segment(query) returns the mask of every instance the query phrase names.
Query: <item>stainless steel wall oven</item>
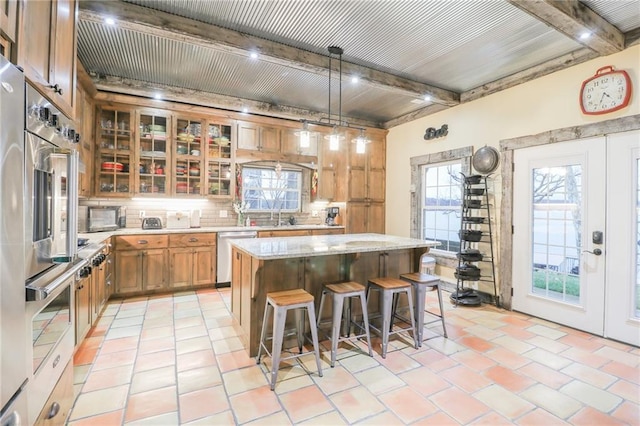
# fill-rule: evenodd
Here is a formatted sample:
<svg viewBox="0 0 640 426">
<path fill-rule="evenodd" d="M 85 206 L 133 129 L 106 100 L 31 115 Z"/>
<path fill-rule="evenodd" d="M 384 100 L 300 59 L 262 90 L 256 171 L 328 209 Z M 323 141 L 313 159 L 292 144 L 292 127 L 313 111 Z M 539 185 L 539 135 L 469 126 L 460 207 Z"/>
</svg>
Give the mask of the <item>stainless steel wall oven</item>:
<svg viewBox="0 0 640 426">
<path fill-rule="evenodd" d="M 28 422 L 34 424 L 43 411 L 43 407 L 72 357 L 74 345 L 74 293 L 76 274 L 88 261 L 77 257 L 78 154 L 74 144 L 80 140 L 73 127 L 73 122 L 62 114 L 33 88 L 27 84 L 25 96 L 24 159 L 23 165 L 25 194 L 23 222 L 24 226 L 24 274 L 26 309 L 24 326 L 32 338 L 27 350 L 29 387 L 28 396 Z M 46 409 L 45 418 L 54 423 L 64 421 L 58 413 L 64 411 L 60 403 Z"/>
</svg>

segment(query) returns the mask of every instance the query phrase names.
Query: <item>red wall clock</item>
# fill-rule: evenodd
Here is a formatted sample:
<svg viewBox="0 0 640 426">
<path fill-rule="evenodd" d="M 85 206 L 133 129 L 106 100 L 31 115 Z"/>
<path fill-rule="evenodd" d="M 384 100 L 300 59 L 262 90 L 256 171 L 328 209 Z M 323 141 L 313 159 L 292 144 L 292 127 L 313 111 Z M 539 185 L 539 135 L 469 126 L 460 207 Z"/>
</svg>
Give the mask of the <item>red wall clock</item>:
<svg viewBox="0 0 640 426">
<path fill-rule="evenodd" d="M 627 106 L 630 101 L 632 89 L 632 84 L 629 76 L 626 71 L 622 70 L 615 71 L 612 66 L 606 66 L 597 70 L 596 74 L 583 82 L 580 92 L 580 104 L 583 114 L 590 115 L 598 115 L 608 113 L 619 110 Z"/>
</svg>

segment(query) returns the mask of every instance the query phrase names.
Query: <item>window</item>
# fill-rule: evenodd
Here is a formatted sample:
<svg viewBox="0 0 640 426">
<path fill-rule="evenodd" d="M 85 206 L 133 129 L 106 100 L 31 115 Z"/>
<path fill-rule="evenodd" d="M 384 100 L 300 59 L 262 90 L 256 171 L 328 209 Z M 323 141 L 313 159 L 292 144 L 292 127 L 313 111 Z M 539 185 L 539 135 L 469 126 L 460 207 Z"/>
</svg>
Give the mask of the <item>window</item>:
<svg viewBox="0 0 640 426">
<path fill-rule="evenodd" d="M 281 169 L 278 173 L 274 168 L 245 166 L 242 170 L 242 197 L 243 201 L 248 203 L 248 210 L 256 212 L 261 211 L 273 211 L 294 212 L 301 211 L 301 195 L 302 173 L 300 170 L 293 170 Z"/>
<path fill-rule="evenodd" d="M 462 192 L 461 179 L 462 165 L 459 160 L 442 164 L 421 166 L 422 183 L 421 204 L 421 239 L 436 240 L 442 244 L 437 249 L 451 252 L 458 252 L 460 248 L 460 241 L 458 233 L 460 228 Z"/>
<path fill-rule="evenodd" d="M 469 176 L 471 169 L 472 146 L 461 148 L 411 158 L 411 186 L 416 189 L 412 192 L 411 225 L 411 237 L 439 241 L 442 245 L 432 250 L 433 254 L 448 258 L 460 250 L 459 231 L 461 222 L 462 180 L 462 174 Z"/>
</svg>

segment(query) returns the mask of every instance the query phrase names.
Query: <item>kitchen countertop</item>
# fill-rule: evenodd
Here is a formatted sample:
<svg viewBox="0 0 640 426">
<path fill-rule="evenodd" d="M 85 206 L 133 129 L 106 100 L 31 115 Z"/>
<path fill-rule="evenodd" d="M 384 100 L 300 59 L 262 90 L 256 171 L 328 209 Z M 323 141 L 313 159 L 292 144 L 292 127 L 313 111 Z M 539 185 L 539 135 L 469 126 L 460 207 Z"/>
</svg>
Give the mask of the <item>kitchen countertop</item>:
<svg viewBox="0 0 640 426">
<path fill-rule="evenodd" d="M 326 229 L 343 229 L 345 226 L 338 226 L 316 225 L 311 224 L 307 225 L 260 226 L 241 227 L 235 226 L 190 228 L 180 229 L 170 229 L 166 228 L 150 230 L 144 230 L 140 228 L 122 228 L 115 231 L 98 232 L 90 233 L 79 233 L 77 238 L 84 238 L 88 239 L 88 245 L 79 248 L 85 258 L 90 251 L 94 253 L 103 247 L 99 245 L 113 236 L 123 235 L 162 234 L 199 233 L 212 233 L 238 231 L 276 231 Z"/>
<path fill-rule="evenodd" d="M 265 260 L 309 257 L 327 255 L 407 249 L 420 248 L 429 248 L 439 246 L 440 242 L 402 237 L 390 235 L 369 233 L 367 234 L 352 234 L 265 238 L 255 239 L 231 239 L 230 242 L 232 246 L 260 260 Z"/>
</svg>

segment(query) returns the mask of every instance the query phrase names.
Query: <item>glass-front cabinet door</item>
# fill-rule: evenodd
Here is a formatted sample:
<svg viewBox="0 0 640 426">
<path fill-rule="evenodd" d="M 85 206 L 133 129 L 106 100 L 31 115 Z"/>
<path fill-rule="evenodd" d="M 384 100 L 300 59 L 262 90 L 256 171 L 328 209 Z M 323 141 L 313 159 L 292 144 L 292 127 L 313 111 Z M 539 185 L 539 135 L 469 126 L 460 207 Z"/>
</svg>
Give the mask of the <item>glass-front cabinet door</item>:
<svg viewBox="0 0 640 426">
<path fill-rule="evenodd" d="M 95 192 L 97 196 L 129 196 L 133 191 L 133 160 L 134 156 L 132 132 L 132 121 L 133 115 L 130 110 L 111 109 L 106 107 L 102 107 L 98 109 L 97 120 L 97 141 L 96 158 L 98 163 L 96 168 L 96 187 Z"/>
<path fill-rule="evenodd" d="M 151 195 L 155 196 L 168 194 L 170 189 L 168 181 L 170 158 L 169 143 L 168 134 L 170 121 L 166 115 L 162 115 L 151 112 L 142 111 L 139 115 L 139 136 L 137 141 L 138 163 L 136 166 L 137 177 L 136 186 L 136 193 L 143 195 Z"/>
<path fill-rule="evenodd" d="M 175 178 L 173 188 L 173 193 L 177 195 L 202 195 L 203 191 L 202 178 L 202 174 L 204 153 L 202 147 L 202 131 L 203 125 L 201 119 L 193 117 L 190 118 L 186 117 L 178 116 L 175 118 L 174 133 L 174 145 L 173 150 Z"/>
<path fill-rule="evenodd" d="M 207 156 L 206 193 L 211 196 L 229 197 L 233 195 L 233 190 L 234 174 L 232 164 L 233 141 L 232 134 L 232 127 L 231 123 L 221 124 L 212 119 L 207 124 Z"/>
</svg>

